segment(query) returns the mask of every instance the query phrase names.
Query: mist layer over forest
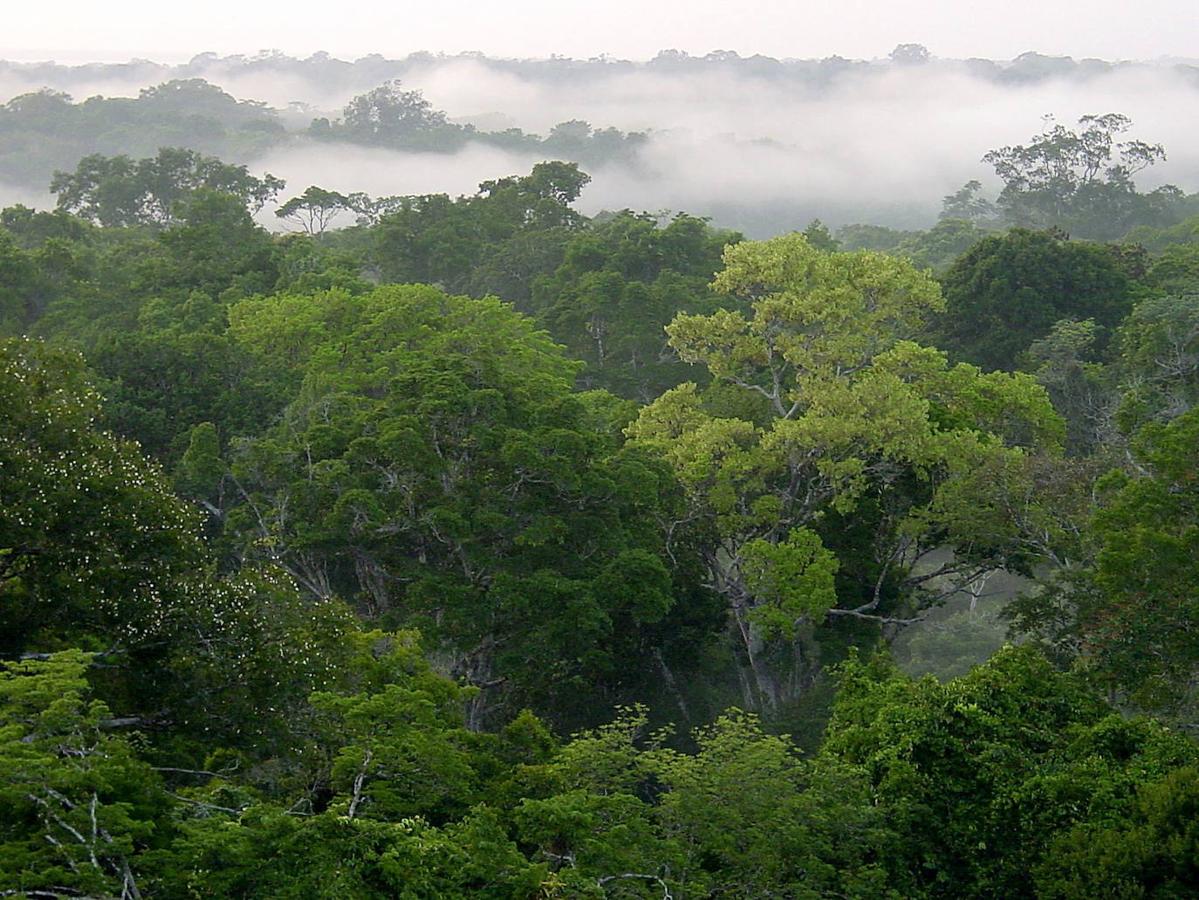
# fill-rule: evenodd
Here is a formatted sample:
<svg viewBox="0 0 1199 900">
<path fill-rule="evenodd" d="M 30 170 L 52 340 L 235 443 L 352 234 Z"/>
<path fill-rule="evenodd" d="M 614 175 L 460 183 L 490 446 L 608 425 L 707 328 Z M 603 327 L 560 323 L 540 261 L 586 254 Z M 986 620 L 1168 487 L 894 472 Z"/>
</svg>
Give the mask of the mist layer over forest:
<svg viewBox="0 0 1199 900">
<path fill-rule="evenodd" d="M 686 210 L 758 237 L 802 226 L 816 216 L 834 225 L 862 221 L 909 229 L 933 223 L 942 197 L 972 178 L 999 185 L 981 158 L 989 149 L 1017 143 L 1042 128 L 1045 115 L 1070 124 L 1083 115 L 1119 111 L 1133 120 L 1135 137 L 1164 144 L 1169 157 L 1141 177 L 1143 187 L 1170 182 L 1191 193 L 1199 188 L 1199 147 L 1196 118 L 1178 114 L 1199 99 L 1199 67 L 1186 63 L 1120 63 L 1026 54 L 1010 61 L 936 59 L 907 44 L 886 60 L 779 60 L 717 52 L 701 58 L 667 50 L 648 63 L 613 60 L 511 60 L 418 54 L 396 61 L 373 55 L 349 63 L 320 54 L 301 61 L 270 52 L 254 58 L 201 55 L 180 66 L 140 62 L 72 66 L 0 63 L 0 101 L 47 88 L 67 93 L 77 102 L 93 96 L 136 97 L 141 90 L 178 79 L 201 78 L 239 99 L 266 105 L 248 107 L 251 139 L 234 140 L 227 122 L 216 128 L 202 118 L 174 123 L 171 143 L 210 152 L 284 178 L 297 193 L 310 183 L 338 191 L 379 195 L 471 192 L 483 180 L 527 170 L 542 158 L 565 158 L 580 162 L 593 177 L 578 205 L 588 215 L 607 209 Z M 454 122 L 496 135 L 511 129 L 546 136 L 562 122 L 639 136 L 618 154 L 590 153 L 583 147 L 520 146 L 518 142 L 462 140 L 429 149 L 349 146 L 338 140 L 313 141 L 308 126 L 316 118 L 335 119 L 350 99 L 397 77 Z M 28 149 L 0 146 L 0 202 L 47 202 L 48 171 L 11 164 Z M 117 125 L 81 125 L 74 153 L 153 155 L 146 135 Z M 57 158 L 55 168 L 72 169 L 77 159 Z M 0 113 L 0 141 L 7 117 Z"/>
</svg>

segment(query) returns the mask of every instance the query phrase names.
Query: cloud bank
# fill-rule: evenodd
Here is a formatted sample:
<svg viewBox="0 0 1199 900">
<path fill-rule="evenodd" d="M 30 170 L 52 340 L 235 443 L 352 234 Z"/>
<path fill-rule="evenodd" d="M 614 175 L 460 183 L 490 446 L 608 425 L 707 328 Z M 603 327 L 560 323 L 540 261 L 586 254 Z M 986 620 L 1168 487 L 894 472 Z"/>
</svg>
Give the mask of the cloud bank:
<svg viewBox="0 0 1199 900">
<path fill-rule="evenodd" d="M 1134 137 L 1166 145 L 1169 160 L 1139 176 L 1145 189 L 1168 181 L 1199 192 L 1199 119 L 1189 114 L 1199 97 L 1199 81 L 1193 68 L 1147 65 L 1074 67 L 1063 75 L 1009 81 L 981 75 L 978 64 L 943 62 L 920 66 L 849 64 L 828 67 L 828 75 L 793 77 L 777 66 L 756 74 L 746 64 L 656 68 L 652 65 L 594 65 L 553 78 L 535 69 L 478 58 L 424 56 L 404 62 L 404 82 L 454 118 L 494 129 L 500 122 L 542 134 L 569 118 L 650 135 L 635 166 L 589 166 L 593 179 L 579 203 L 585 213 L 608 209 L 686 210 L 756 234 L 804 224 L 816 215 L 831 223 L 871 221 L 900 226 L 928 225 L 935 217 L 942 197 L 973 177 L 994 184 L 988 168 L 979 160 L 988 149 L 1023 142 L 1043 128 L 1045 114 L 1070 125 L 1083 115 L 1120 111 L 1134 120 Z M 475 145 L 455 154 L 412 154 L 316 143 L 301 138 L 252 162 L 252 168 L 285 177 L 296 194 L 309 184 L 376 195 L 403 193 L 470 193 L 481 180 L 526 171 L 538 158 Z M 388 74 L 382 63 L 325 65 L 336 76 L 314 81 L 301 66 L 211 59 L 191 66 L 241 99 L 262 99 L 277 108 L 306 103 L 287 120 L 296 127 L 318 112 L 329 113 Z M 84 84 L 86 88 L 128 95 L 177 71 L 141 64 Z M 0 96 L 33 86 L 27 71 L 11 68 L 0 73 Z M 82 71 L 98 79 L 105 69 Z"/>
</svg>

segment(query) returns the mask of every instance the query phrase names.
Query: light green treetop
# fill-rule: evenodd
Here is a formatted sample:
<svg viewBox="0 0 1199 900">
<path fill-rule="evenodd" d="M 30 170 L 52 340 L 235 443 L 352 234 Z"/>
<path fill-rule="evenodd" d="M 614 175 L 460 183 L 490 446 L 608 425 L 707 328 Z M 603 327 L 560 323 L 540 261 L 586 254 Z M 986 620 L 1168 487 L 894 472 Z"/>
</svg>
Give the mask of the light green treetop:
<svg viewBox="0 0 1199 900">
<path fill-rule="evenodd" d="M 709 316 L 679 315 L 666 331 L 683 360 L 704 363 L 718 381 L 742 389 L 743 402 L 732 410 L 727 396 L 684 384 L 647 406 L 627 431 L 636 444 L 652 448 L 672 465 L 689 496 L 688 514 L 669 530 L 707 529 L 709 586 L 727 598 L 751 662 L 769 635 L 789 635 L 800 622 L 820 623 L 828 615 L 854 616 L 892 624 L 906 621 L 942 596 L 948 581 L 973 577 L 1027 549 L 1020 520 L 995 492 L 1002 480 L 970 477 L 977 471 L 1003 471 L 1010 483 L 1026 465 L 1029 449 L 1056 449 L 1063 429 L 1043 389 L 1029 375 L 983 372 L 970 365 L 950 366 L 944 353 L 910 341 L 927 315 L 942 308 L 938 285 L 906 261 L 869 252 L 825 253 L 798 234 L 728 247 L 714 287 L 744 304 Z M 870 572 L 858 596 L 836 596 L 836 569 L 820 542 L 843 537 L 828 533 L 830 515 L 872 522 L 866 565 L 855 565 L 854 578 Z M 930 570 L 919 563 L 946 544 L 956 552 Z M 761 694 L 772 696 L 765 673 L 754 664 Z"/>
</svg>

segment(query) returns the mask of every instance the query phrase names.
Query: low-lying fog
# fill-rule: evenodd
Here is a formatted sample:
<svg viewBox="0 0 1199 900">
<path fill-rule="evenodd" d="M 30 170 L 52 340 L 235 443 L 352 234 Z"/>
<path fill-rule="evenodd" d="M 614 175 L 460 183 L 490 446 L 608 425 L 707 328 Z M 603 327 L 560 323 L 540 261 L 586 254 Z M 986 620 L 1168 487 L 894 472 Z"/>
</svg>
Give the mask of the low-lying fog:
<svg viewBox="0 0 1199 900">
<path fill-rule="evenodd" d="M 456 121 L 473 121 L 483 128 L 514 126 L 542 134 L 559 121 L 584 118 L 594 126 L 650 133 L 636 166 L 586 167 L 595 178 L 578 205 L 585 212 L 619 208 L 688 210 L 757 233 L 788 223 L 800 226 L 815 215 L 830 222 L 871 221 L 896 225 L 926 225 L 934 219 L 942 197 L 973 177 L 988 182 L 989 170 L 979 159 L 990 148 L 1024 141 L 1043 128 L 1045 114 L 1072 125 L 1082 114 L 1120 112 L 1134 119 L 1133 137 L 1165 144 L 1169 160 L 1139 176 L 1143 188 L 1171 181 L 1190 191 L 1199 190 L 1199 119 L 1193 115 L 1199 90 L 1193 70 L 1147 65 L 1011 85 L 975 76 L 962 64 L 860 67 L 824 81 L 759 77 L 715 66 L 677 73 L 619 66 L 589 68 L 585 78 L 534 78 L 475 59 L 429 57 L 428 62 L 408 67 L 403 86 L 418 90 Z M 401 193 L 470 193 L 482 179 L 526 171 L 540 155 L 512 154 L 475 144 L 456 154 L 414 154 L 297 140 L 252 161 L 251 168 L 286 178 L 289 196 L 314 183 L 330 189 L 383 195 Z M 347 82 L 325 89 L 298 75 L 229 67 L 216 59 L 202 74 L 240 98 L 264 100 L 279 109 L 298 101 L 312 108 L 288 120 L 336 111 L 350 96 L 372 86 Z M 132 94 L 143 85 L 163 80 L 159 71 L 132 68 L 125 83 L 113 78 L 67 86 L 78 99 L 90 91 Z M 0 97 L 33 86 L 9 69 L 0 80 Z"/>
</svg>

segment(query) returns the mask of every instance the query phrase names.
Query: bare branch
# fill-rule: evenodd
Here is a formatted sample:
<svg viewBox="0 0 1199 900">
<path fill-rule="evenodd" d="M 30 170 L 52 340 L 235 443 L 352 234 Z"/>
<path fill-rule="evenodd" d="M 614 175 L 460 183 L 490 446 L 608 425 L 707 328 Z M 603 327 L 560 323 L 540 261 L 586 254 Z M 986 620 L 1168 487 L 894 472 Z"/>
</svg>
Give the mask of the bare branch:
<svg viewBox="0 0 1199 900">
<path fill-rule="evenodd" d="M 368 767 L 372 757 L 372 750 L 366 749 L 360 770 L 356 775 L 353 784 L 353 791 L 351 803 L 348 812 L 348 818 L 352 820 L 355 816 L 358 808 L 363 798 L 362 790 L 365 780 Z"/>
</svg>

